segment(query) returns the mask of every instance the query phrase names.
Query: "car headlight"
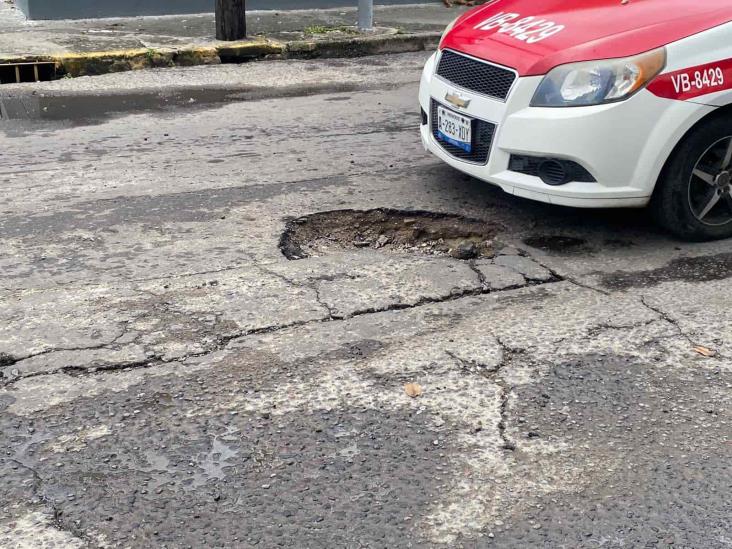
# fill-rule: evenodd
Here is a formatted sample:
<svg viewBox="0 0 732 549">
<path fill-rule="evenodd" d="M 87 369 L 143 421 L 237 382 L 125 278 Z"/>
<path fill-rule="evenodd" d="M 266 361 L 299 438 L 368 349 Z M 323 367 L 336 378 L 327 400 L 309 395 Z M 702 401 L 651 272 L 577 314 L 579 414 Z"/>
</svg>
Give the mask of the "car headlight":
<svg viewBox="0 0 732 549">
<path fill-rule="evenodd" d="M 545 76 L 532 99 L 531 107 L 568 107 L 597 105 L 625 100 L 644 87 L 664 69 L 666 62 L 666 49 L 663 48 L 628 58 L 603 60 L 562 65 L 553 69 Z"/>
<path fill-rule="evenodd" d="M 448 24 L 442 35 L 440 39 L 440 46 L 448 33 L 453 29 L 460 18 L 462 16 L 457 16 L 452 22 Z"/>
</svg>

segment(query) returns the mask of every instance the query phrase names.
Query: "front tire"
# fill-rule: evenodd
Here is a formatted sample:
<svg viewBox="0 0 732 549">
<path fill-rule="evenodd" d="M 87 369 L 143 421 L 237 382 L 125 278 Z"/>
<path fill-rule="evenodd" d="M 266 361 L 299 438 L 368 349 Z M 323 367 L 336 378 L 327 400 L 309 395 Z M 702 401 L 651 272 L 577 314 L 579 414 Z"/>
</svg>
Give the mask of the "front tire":
<svg viewBox="0 0 732 549">
<path fill-rule="evenodd" d="M 651 205 L 657 220 L 666 229 L 685 240 L 698 241 L 714 240 L 732 237 L 732 117 L 724 116 L 706 121 L 694 129 L 675 150 L 661 175 Z"/>
</svg>

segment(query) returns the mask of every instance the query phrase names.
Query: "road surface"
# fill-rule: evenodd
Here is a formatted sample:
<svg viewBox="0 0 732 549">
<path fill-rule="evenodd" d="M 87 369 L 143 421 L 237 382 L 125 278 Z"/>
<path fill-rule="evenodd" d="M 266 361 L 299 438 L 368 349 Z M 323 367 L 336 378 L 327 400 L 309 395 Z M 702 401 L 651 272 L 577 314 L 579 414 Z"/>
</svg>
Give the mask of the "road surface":
<svg viewBox="0 0 732 549">
<path fill-rule="evenodd" d="M 424 153 L 419 141 L 416 90 L 423 53 L 356 60 L 284 62 L 159 71 L 2 88 L 6 119 L 0 125 L 0 472 L 0 547 L 661 547 L 722 548 L 732 546 L 732 420 L 731 242 L 687 245 L 654 228 L 643 211 L 576 211 L 521 200 L 450 169 Z"/>
</svg>

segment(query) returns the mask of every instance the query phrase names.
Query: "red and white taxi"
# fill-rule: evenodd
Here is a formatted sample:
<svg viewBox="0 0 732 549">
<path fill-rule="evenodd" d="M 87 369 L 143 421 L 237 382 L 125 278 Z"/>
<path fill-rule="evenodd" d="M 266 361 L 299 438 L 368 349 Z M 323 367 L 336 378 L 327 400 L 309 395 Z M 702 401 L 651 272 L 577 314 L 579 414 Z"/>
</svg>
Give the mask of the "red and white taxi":
<svg viewBox="0 0 732 549">
<path fill-rule="evenodd" d="M 700 240 L 732 236 L 732 0 L 493 0 L 460 16 L 445 31 L 438 51 L 427 62 L 422 77 L 419 98 L 422 110 L 421 137 L 426 148 L 455 168 L 503 188 L 508 193 L 549 203 L 580 207 L 641 207 L 651 204 L 661 224 L 684 238 Z"/>
</svg>

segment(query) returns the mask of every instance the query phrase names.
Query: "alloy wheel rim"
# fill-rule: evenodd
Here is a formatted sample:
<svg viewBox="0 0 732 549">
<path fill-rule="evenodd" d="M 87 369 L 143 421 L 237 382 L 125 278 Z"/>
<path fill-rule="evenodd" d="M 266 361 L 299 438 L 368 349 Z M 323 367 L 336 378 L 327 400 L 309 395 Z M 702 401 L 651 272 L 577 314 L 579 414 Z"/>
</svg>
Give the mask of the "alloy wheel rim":
<svg viewBox="0 0 732 549">
<path fill-rule="evenodd" d="M 691 211 L 698 221 L 705 225 L 717 227 L 732 223 L 732 136 L 728 136 L 717 141 L 703 153 L 696 163 L 689 181 L 688 201 Z"/>
</svg>

